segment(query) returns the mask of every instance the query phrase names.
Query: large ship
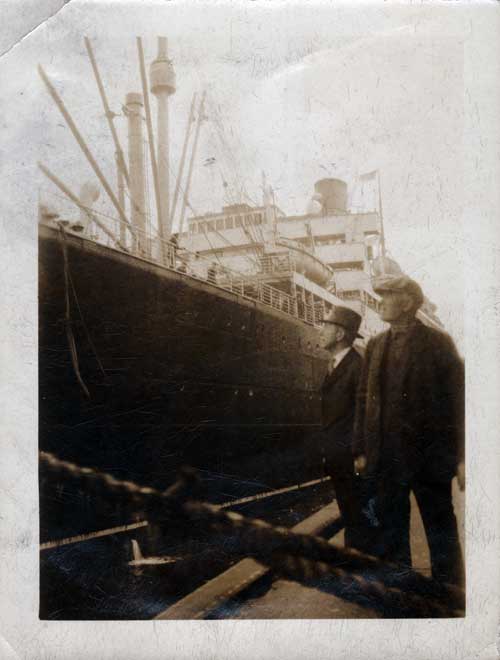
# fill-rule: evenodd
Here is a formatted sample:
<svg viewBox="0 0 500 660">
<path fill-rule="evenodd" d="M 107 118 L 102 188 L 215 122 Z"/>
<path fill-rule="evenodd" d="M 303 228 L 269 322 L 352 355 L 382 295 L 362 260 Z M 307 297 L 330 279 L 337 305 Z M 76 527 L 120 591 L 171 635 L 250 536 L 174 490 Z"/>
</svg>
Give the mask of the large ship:
<svg viewBox="0 0 500 660">
<path fill-rule="evenodd" d="M 183 227 L 201 117 L 196 126 L 178 230 L 172 233 L 178 188 L 170 200 L 168 173 L 168 101 L 176 86 L 165 39 L 159 39 L 159 55 L 151 65 L 149 90 L 146 79 L 141 41 L 137 40 L 144 92 L 127 94 L 128 159 L 121 149 L 90 42 L 86 44 L 117 151 L 117 190 L 110 185 L 48 76 L 41 70 L 42 79 L 100 182 L 100 188 L 85 183 L 78 195 L 44 164 L 39 165 L 54 187 L 74 204 L 74 212 L 63 212 L 42 200 L 39 211 L 39 448 L 81 465 L 97 467 L 118 477 L 165 489 L 174 479 L 180 466 L 189 464 L 201 472 L 201 497 L 216 502 L 323 477 L 322 457 L 314 439 L 319 426 L 320 390 L 328 359 L 319 343 L 319 326 L 331 307 L 340 304 L 355 308 L 363 317 L 361 333 L 365 338 L 383 329 L 377 313 L 378 299 L 370 284 L 374 274 L 400 267 L 386 255 L 380 209 L 362 213 L 348 210 L 346 182 L 332 178 L 316 182 L 308 214 L 288 217 L 276 205 L 272 189 L 264 181 L 262 205 L 229 204 L 219 213 L 190 216 Z M 47 480 L 41 471 L 41 541 L 84 532 L 114 520 L 127 521 L 127 513 L 92 507 L 86 494 L 67 492 L 65 484 Z M 146 188 L 143 125 L 147 127 L 156 204 L 156 221 L 149 221 L 145 210 Z M 157 150 L 154 146 L 149 92 L 158 98 Z M 106 193 L 115 213 L 104 215 L 93 206 L 101 190 Z M 424 322 L 439 326 L 434 307 L 428 301 L 421 312 Z"/>
</svg>

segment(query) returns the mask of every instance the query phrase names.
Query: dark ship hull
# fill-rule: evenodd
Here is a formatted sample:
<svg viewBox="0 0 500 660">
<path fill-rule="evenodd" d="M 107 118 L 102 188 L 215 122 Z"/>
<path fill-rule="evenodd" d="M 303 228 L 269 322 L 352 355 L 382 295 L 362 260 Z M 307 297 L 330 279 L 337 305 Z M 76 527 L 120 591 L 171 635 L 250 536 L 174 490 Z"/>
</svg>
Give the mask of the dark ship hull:
<svg viewBox="0 0 500 660">
<path fill-rule="evenodd" d="M 317 329 L 299 319 L 206 282 L 42 224 L 39 239 L 39 448 L 82 465 L 92 466 L 142 484 L 165 488 L 173 481 L 180 466 L 188 464 L 202 471 L 202 495 L 213 502 L 298 483 L 323 476 L 320 456 L 315 447 L 314 436 L 319 419 L 319 390 L 325 367 L 318 344 Z M 104 509 L 90 505 L 84 493 L 61 496 L 61 485 L 41 476 L 41 540 L 87 531 L 112 522 Z"/>
</svg>

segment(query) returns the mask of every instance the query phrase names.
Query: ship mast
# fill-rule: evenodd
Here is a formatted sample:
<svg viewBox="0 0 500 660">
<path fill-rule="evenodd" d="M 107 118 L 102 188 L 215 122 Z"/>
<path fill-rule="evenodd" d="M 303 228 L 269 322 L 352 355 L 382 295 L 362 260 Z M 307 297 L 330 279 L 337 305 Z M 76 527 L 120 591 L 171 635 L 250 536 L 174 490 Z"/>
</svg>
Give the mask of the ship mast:
<svg viewBox="0 0 500 660">
<path fill-rule="evenodd" d="M 147 86 L 146 72 L 145 68 L 144 55 L 141 36 L 136 38 L 138 54 L 140 74 L 143 94 L 145 113 L 147 131 L 151 165 L 152 170 L 157 214 L 158 232 L 160 239 L 164 237 L 164 217 L 162 213 L 161 196 L 160 184 L 155 151 L 154 146 L 154 140 L 149 99 L 149 94 Z"/>
<path fill-rule="evenodd" d="M 111 111 L 102 80 L 93 51 L 91 43 L 88 37 L 84 37 L 84 41 L 91 64 L 96 82 L 108 125 L 115 147 L 117 164 L 125 181 L 129 186 L 129 179 L 128 172 L 123 152 L 113 121 L 113 119 L 116 115 Z M 124 208 L 124 203 L 121 207 Z"/>
<path fill-rule="evenodd" d="M 379 197 L 379 213 L 381 233 L 381 243 L 380 241 L 381 249 L 381 257 L 386 257 L 385 236 L 383 219 L 382 200 L 380 178 L 380 172 L 381 171 L 377 170 L 378 195 Z"/>
<path fill-rule="evenodd" d="M 263 204 L 265 211 L 265 244 L 272 248 L 275 247 L 276 237 L 276 213 L 273 201 L 273 191 L 270 185 L 267 184 L 266 176 L 264 171 L 262 171 Z"/>
<path fill-rule="evenodd" d="M 146 253 L 147 249 L 145 209 L 145 189 L 144 166 L 143 136 L 142 127 L 142 113 L 143 101 L 140 93 L 130 92 L 126 96 L 125 112 L 128 119 L 128 142 L 131 200 L 131 217 L 133 226 L 138 230 L 137 243 L 136 247 L 139 253 Z"/>
<path fill-rule="evenodd" d="M 159 235 L 166 239 L 170 237 L 172 229 L 172 219 L 169 212 L 170 202 L 170 190 L 169 171 L 170 167 L 169 150 L 169 98 L 176 90 L 175 73 L 171 61 L 167 56 L 167 37 L 158 37 L 158 56 L 151 64 L 150 71 L 150 85 L 152 94 L 156 96 L 157 102 L 157 137 L 158 141 L 157 150 L 158 174 L 158 182 L 160 194 L 161 226 L 159 221 Z"/>
</svg>

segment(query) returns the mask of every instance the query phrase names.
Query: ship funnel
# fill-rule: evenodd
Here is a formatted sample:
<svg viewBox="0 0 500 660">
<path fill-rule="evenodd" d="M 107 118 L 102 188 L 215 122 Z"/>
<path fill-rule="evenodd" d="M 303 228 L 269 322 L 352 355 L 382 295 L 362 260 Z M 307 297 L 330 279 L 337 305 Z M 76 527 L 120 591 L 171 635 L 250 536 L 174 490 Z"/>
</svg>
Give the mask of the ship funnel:
<svg viewBox="0 0 500 660">
<path fill-rule="evenodd" d="M 169 98 L 176 90 L 175 74 L 172 63 L 168 58 L 168 43 L 166 37 L 158 37 L 158 56 L 152 63 L 150 69 L 150 86 L 152 94 L 156 95 L 158 108 L 157 117 L 157 134 L 158 138 L 157 151 L 158 175 L 160 194 L 160 206 L 163 223 L 162 234 L 167 240 L 171 233 L 171 220 L 169 216 L 170 198 L 169 165 Z"/>
<path fill-rule="evenodd" d="M 328 215 L 346 211 L 347 207 L 347 184 L 343 181 L 339 179 L 328 178 L 320 180 L 315 183 L 315 193 L 312 199 L 321 204 L 321 211 L 323 215 Z"/>
<path fill-rule="evenodd" d="M 144 163 L 142 116 L 143 99 L 140 93 L 131 92 L 126 95 L 125 113 L 128 119 L 128 148 L 131 206 L 131 220 L 138 233 L 138 252 L 144 251 L 146 247 L 145 232 L 145 196 Z"/>
</svg>

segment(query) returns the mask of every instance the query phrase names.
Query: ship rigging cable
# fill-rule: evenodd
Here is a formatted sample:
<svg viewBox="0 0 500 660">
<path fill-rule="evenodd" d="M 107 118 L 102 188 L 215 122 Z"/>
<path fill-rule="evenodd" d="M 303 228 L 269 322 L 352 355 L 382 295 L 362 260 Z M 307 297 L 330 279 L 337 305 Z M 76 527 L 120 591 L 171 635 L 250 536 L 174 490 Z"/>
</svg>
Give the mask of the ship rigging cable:
<svg viewBox="0 0 500 660">
<path fill-rule="evenodd" d="M 250 196 L 247 192 L 241 178 L 238 174 L 238 163 L 224 133 L 224 127 L 220 113 L 212 99 L 207 97 L 208 102 L 210 106 L 210 115 L 212 115 L 212 123 L 219 139 L 222 150 L 217 146 L 215 146 L 220 158 L 226 162 L 226 164 L 236 177 L 240 188 L 240 193 L 237 198 L 234 193 L 226 189 L 226 193 L 230 198 L 233 204 L 241 203 L 243 196 L 255 206 L 259 206 Z M 262 230 L 252 221 L 247 225 L 242 221 L 242 229 L 252 245 L 265 242 Z M 220 164 L 219 169 L 224 184 L 227 180 L 222 170 L 222 164 Z M 257 263 L 260 255 L 257 249 L 253 248 Z"/>
<path fill-rule="evenodd" d="M 219 140 L 222 151 L 217 146 L 215 147 L 219 153 L 221 160 L 225 161 L 228 169 L 236 179 L 236 183 L 239 183 L 241 190 L 244 190 L 244 186 L 242 183 L 242 178 L 239 172 L 239 162 L 236 158 L 229 144 L 224 131 L 224 122 L 217 106 L 211 97 L 208 97 L 210 108 L 210 114 L 215 131 L 214 131 Z M 233 203 L 241 203 L 241 193 L 237 197 L 233 191 L 230 195 Z"/>
<path fill-rule="evenodd" d="M 115 224 L 121 222 L 118 218 L 92 208 L 83 204 L 79 206 L 90 213 L 101 216 L 107 220 L 111 220 Z M 51 190 L 42 186 L 39 189 L 40 192 L 43 192 L 63 200 L 67 199 L 66 197 Z M 221 238 L 225 240 L 230 247 L 237 247 L 231 241 L 221 234 Z M 255 261 L 248 255 L 245 257 L 257 265 L 260 265 Z M 210 247 L 214 249 L 212 245 L 208 239 Z M 208 261 L 208 258 L 203 260 Z M 156 235 L 155 238 L 159 238 Z"/>
<path fill-rule="evenodd" d="M 230 193 L 233 204 L 242 202 L 244 196 L 253 206 L 258 207 L 259 205 L 248 193 L 243 182 L 242 178 L 238 173 L 239 169 L 238 162 L 229 143 L 224 133 L 224 126 L 220 112 L 212 99 L 209 96 L 208 99 L 213 117 L 213 123 L 222 148 L 222 157 L 235 177 L 240 190 L 240 194 L 236 197 L 234 193 Z M 250 239 L 252 243 L 265 243 L 261 227 L 260 229 L 252 220 L 247 227 L 243 226 L 244 232 Z M 223 178 L 223 182 L 227 180 L 221 172 Z M 255 254 L 258 258 L 258 253 Z M 219 152 L 219 148 L 216 147 Z"/>
<path fill-rule="evenodd" d="M 72 276 L 71 277 L 71 272 L 68 267 L 68 273 L 69 279 L 73 293 L 74 299 L 79 313 L 80 319 L 87 335 L 87 339 L 91 347 L 94 354 L 99 367 L 105 379 L 109 379 L 98 355 L 96 348 L 84 319 L 83 314 L 79 302 Z"/>
<path fill-rule="evenodd" d="M 238 247 L 234 244 L 222 234 L 222 233 L 215 229 L 215 233 L 231 247 L 235 248 Z M 260 268 L 260 264 L 258 260 L 248 254 L 245 254 L 244 257 L 246 259 L 251 263 L 259 268 Z M 210 243 L 210 242 L 207 237 L 207 241 Z"/>
<path fill-rule="evenodd" d="M 230 169 L 235 177 L 241 191 L 237 200 L 241 203 L 241 192 L 246 192 L 239 170 L 239 162 L 236 158 L 230 145 L 226 137 L 225 132 L 224 123 L 220 111 L 212 99 L 210 99 L 211 111 L 213 114 L 213 122 L 225 154 L 227 154 Z"/>
</svg>

